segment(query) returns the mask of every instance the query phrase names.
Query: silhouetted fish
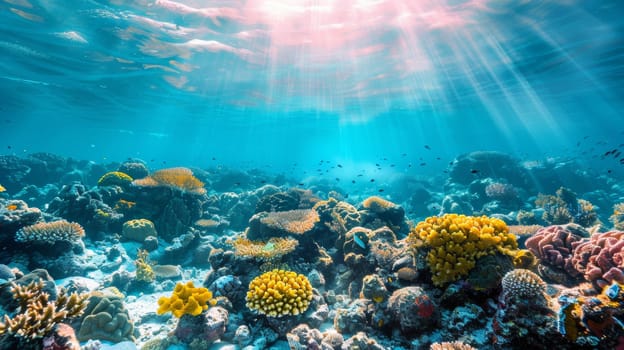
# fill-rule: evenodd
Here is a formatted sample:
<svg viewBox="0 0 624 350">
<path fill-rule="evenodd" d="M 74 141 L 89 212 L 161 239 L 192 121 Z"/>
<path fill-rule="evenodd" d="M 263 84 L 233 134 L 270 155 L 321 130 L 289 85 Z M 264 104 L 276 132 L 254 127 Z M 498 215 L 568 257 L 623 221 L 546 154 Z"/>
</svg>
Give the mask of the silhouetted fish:
<svg viewBox="0 0 624 350">
<path fill-rule="evenodd" d="M 432 150 L 431 149 L 429 145 L 425 145 L 424 148 L 428 150 Z"/>
<path fill-rule="evenodd" d="M 380 192 L 380 193 L 385 191 L 383 190 L 385 189 L 379 189 L 378 192 Z"/>
<path fill-rule="evenodd" d="M 479 170 L 473 169 L 471 171 L 472 174 L 475 174 L 479 172 Z"/>
<path fill-rule="evenodd" d="M 338 169 L 339 168 L 342 168 L 342 165 L 341 164 L 337 164 Z"/>
<path fill-rule="evenodd" d="M 370 179 L 370 182 L 374 182 L 376 180 L 374 179 Z"/>
<path fill-rule="evenodd" d="M 424 162 L 419 164 L 421 165 L 419 166 L 426 166 L 426 163 Z"/>
</svg>

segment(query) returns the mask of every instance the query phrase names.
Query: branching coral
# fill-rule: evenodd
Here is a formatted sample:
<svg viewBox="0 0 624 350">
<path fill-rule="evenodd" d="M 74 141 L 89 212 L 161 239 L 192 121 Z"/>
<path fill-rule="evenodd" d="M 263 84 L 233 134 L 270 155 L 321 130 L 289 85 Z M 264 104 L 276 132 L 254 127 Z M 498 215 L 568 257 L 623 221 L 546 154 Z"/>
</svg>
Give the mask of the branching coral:
<svg viewBox="0 0 624 350">
<path fill-rule="evenodd" d="M 294 251 L 299 243 L 296 239 L 290 238 L 272 238 L 267 241 L 252 241 L 246 238 L 240 236 L 229 243 L 234 247 L 236 256 L 247 257 L 263 260 L 275 260 Z"/>
<path fill-rule="evenodd" d="M 623 230 L 624 232 L 624 202 L 614 205 L 613 209 L 613 213 L 610 217 L 609 219 L 613 224 L 613 228 L 616 230 Z"/>
<path fill-rule="evenodd" d="M 67 295 L 64 289 L 61 289 L 58 294 L 56 300 L 49 300 L 49 296 L 44 290 L 44 285 L 42 280 L 34 281 L 27 285 L 22 285 L 12 284 L 11 291 L 14 299 L 18 301 L 19 307 L 18 312 L 15 316 L 11 318 L 7 315 L 4 316 L 4 322 L 0 322 L 0 335 L 5 333 L 31 341 L 48 335 L 54 328 L 58 324 L 68 319 L 76 317 L 81 315 L 87 305 L 85 301 L 87 296 L 74 293 Z"/>
<path fill-rule="evenodd" d="M 20 242 L 44 242 L 53 243 L 57 241 L 66 241 L 71 242 L 78 241 L 86 234 L 83 228 L 80 224 L 73 222 L 71 223 L 64 220 L 40 223 L 24 227 L 17 232 L 15 236 L 15 241 Z"/>
<path fill-rule="evenodd" d="M 427 258 L 428 265 L 432 273 L 432 280 L 435 286 L 440 286 L 455 281 L 461 277 L 467 275 L 474 266 L 477 260 L 484 256 L 499 253 L 513 256 L 518 248 L 515 235 L 509 233 L 507 225 L 501 220 L 484 216 L 477 217 L 453 214 L 447 214 L 441 217 L 430 217 L 419 223 L 410 233 L 409 241 L 415 245 L 421 238 L 430 249 Z"/>
<path fill-rule="evenodd" d="M 216 305 L 216 301 L 212 298 L 212 294 L 207 288 L 199 287 L 195 287 L 192 281 L 189 281 L 185 284 L 181 283 L 177 283 L 175 289 L 170 297 L 161 297 L 158 301 L 159 308 L 158 308 L 156 313 L 160 315 L 170 311 L 175 317 L 179 318 L 186 314 L 197 316 L 209 308 L 207 307 Z"/>
<path fill-rule="evenodd" d="M 597 222 L 597 215 L 593 206 L 590 202 L 582 199 L 578 199 L 575 193 L 565 187 L 561 187 L 556 192 L 556 196 L 540 194 L 535 201 L 536 205 L 544 209 L 543 218 L 549 225 L 559 225 L 573 222 L 585 227 L 589 227 Z"/>
<path fill-rule="evenodd" d="M 136 272 L 135 279 L 140 282 L 150 283 L 155 280 L 155 273 L 152 268 L 153 264 L 149 259 L 147 250 L 139 249 L 137 253 L 137 257 L 135 261 Z"/>
<path fill-rule="evenodd" d="M 257 277 L 250 282 L 246 298 L 247 302 L 247 307 L 260 313 L 272 317 L 279 317 L 289 315 L 297 315 L 306 311 L 309 306 L 313 296 L 312 287 L 309 281 L 305 276 L 292 271 L 280 270 L 276 269 L 265 273 Z"/>
<path fill-rule="evenodd" d="M 204 187 L 204 183 L 195 177 L 190 169 L 182 167 L 178 167 L 176 168 L 169 168 L 156 171 L 147 177 L 133 181 L 133 184 L 143 187 L 159 187 L 161 186 L 174 188 L 186 192 L 198 194 L 205 194 L 206 190 Z"/>
</svg>

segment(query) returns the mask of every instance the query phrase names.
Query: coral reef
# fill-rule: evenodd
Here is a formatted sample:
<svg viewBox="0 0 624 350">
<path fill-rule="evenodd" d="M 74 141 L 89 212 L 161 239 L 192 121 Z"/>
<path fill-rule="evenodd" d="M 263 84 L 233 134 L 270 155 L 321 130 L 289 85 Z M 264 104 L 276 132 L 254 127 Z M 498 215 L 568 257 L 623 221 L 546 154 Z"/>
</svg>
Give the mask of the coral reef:
<svg viewBox="0 0 624 350">
<path fill-rule="evenodd" d="M 430 349 L 431 350 L 476 350 L 475 348 L 471 346 L 460 341 L 455 341 L 451 342 L 447 342 L 435 343 L 431 344 Z"/>
<path fill-rule="evenodd" d="M 613 224 L 613 229 L 615 230 L 624 231 L 624 202 L 623 202 L 615 205 L 614 205 L 613 209 L 613 213 L 609 218 L 609 219 Z"/>
<path fill-rule="evenodd" d="M 389 298 L 387 306 L 387 311 L 398 325 L 401 331 L 405 334 L 409 334 L 436 326 L 440 316 L 438 307 L 433 300 L 425 291 L 422 287 L 411 286 L 395 290 Z"/>
<path fill-rule="evenodd" d="M 428 265 L 432 273 L 432 280 L 435 286 L 441 286 L 454 281 L 461 277 L 466 276 L 475 265 L 476 260 L 484 256 L 494 254 L 498 252 L 507 255 L 515 255 L 514 251 L 518 248 L 515 235 L 509 233 L 506 224 L 501 220 L 484 216 L 480 217 L 475 217 L 453 214 L 447 214 L 441 217 L 430 217 L 423 221 L 418 223 L 410 233 L 409 240 L 413 242 L 422 239 L 430 249 L 427 258 Z"/>
<path fill-rule="evenodd" d="M 309 281 L 305 276 L 292 271 L 280 270 L 276 269 L 265 273 L 257 277 L 250 282 L 246 298 L 248 308 L 271 317 L 279 317 L 289 315 L 297 315 L 305 312 L 310 304 L 312 297 L 312 287 Z"/>
<path fill-rule="evenodd" d="M 207 288 L 199 287 L 195 287 L 192 281 L 188 281 L 186 284 L 182 283 L 177 283 L 175 289 L 170 297 L 161 297 L 158 301 L 159 308 L 158 306 L 157 314 L 163 314 L 170 311 L 175 317 L 179 318 L 186 314 L 193 316 L 197 316 L 210 307 L 216 305 L 216 301 L 212 298 L 212 294 Z"/>
</svg>

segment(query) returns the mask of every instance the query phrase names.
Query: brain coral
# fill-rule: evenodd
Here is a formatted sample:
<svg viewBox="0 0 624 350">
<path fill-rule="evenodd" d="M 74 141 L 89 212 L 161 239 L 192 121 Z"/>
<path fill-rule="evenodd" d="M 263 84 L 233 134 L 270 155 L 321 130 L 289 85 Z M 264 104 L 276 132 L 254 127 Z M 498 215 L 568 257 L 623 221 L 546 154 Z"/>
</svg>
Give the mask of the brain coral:
<svg viewBox="0 0 624 350">
<path fill-rule="evenodd" d="M 430 250 L 427 256 L 428 265 L 432 273 L 432 280 L 435 286 L 440 286 L 455 281 L 461 277 L 467 275 L 474 266 L 477 260 L 483 256 L 501 253 L 513 256 L 518 248 L 515 235 L 509 233 L 507 226 L 502 220 L 485 216 L 477 217 L 454 214 L 446 214 L 441 217 L 435 216 L 418 223 L 416 227 L 410 232 L 409 240 L 413 242 L 423 240 Z"/>
<path fill-rule="evenodd" d="M 48 242 L 52 243 L 58 241 L 66 241 L 70 242 L 79 241 L 84 236 L 85 232 L 81 225 L 73 222 L 71 223 L 64 220 L 40 223 L 24 227 L 17 232 L 15 236 L 15 241 L 20 242 Z"/>
<path fill-rule="evenodd" d="M 124 188 L 130 184 L 133 180 L 133 178 L 123 172 L 117 171 L 109 172 L 105 174 L 99 179 L 97 184 L 101 187 L 106 186 L 119 186 Z"/>
<path fill-rule="evenodd" d="M 139 242 L 143 242 L 148 236 L 152 236 L 157 237 L 157 232 L 154 224 L 152 221 L 145 219 L 134 219 L 125 222 L 122 227 L 122 237 L 128 240 L 131 240 Z"/>
<path fill-rule="evenodd" d="M 306 311 L 313 297 L 311 284 L 305 276 L 292 271 L 275 269 L 259 276 L 250 282 L 246 298 L 247 302 L 247 307 L 267 316 L 274 317 L 279 317 L 289 315 L 297 315 Z"/>
</svg>

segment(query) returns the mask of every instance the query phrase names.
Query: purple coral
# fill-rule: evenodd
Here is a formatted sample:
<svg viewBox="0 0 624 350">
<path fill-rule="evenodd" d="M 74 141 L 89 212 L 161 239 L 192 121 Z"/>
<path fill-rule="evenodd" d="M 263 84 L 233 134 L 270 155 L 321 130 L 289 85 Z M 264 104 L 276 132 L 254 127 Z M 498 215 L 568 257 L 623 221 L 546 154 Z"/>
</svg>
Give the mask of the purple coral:
<svg viewBox="0 0 624 350">
<path fill-rule="evenodd" d="M 576 270 L 584 275 L 585 279 L 591 282 L 598 287 L 603 288 L 613 282 L 624 283 L 624 232 L 620 231 L 610 231 L 605 233 L 597 233 L 591 236 L 589 240 L 585 240 L 576 244 L 572 261 Z"/>
<path fill-rule="evenodd" d="M 539 258 L 542 263 L 554 268 L 565 271 L 572 277 L 579 276 L 579 272 L 575 269 L 572 258 L 575 245 L 582 240 L 582 237 L 569 230 L 566 226 L 558 225 L 552 225 L 540 229 L 533 235 L 526 240 L 525 245 L 533 254 Z"/>
</svg>

